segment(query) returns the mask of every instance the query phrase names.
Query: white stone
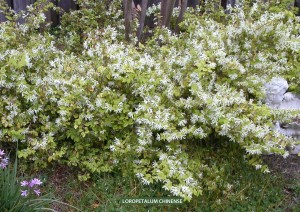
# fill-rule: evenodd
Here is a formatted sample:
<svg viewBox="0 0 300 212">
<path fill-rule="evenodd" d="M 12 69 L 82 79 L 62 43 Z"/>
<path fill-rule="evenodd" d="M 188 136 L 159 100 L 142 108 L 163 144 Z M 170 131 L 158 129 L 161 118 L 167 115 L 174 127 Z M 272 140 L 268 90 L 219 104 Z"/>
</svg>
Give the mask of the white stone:
<svg viewBox="0 0 300 212">
<path fill-rule="evenodd" d="M 300 98 L 293 94 L 294 93 L 286 92 L 288 89 L 288 84 L 286 80 L 282 78 L 273 78 L 269 83 L 265 84 L 266 97 L 265 101 L 268 106 L 275 109 L 288 110 L 300 110 Z M 276 122 L 275 126 L 275 130 L 276 130 L 282 134 L 288 136 L 290 136 L 298 140 L 300 140 L 300 120 L 296 118 L 295 121 L 287 124 L 280 124 L 280 121 Z M 300 145 L 296 145 L 295 147 L 291 148 L 290 153 L 291 154 L 299 154 L 300 152 Z"/>
</svg>

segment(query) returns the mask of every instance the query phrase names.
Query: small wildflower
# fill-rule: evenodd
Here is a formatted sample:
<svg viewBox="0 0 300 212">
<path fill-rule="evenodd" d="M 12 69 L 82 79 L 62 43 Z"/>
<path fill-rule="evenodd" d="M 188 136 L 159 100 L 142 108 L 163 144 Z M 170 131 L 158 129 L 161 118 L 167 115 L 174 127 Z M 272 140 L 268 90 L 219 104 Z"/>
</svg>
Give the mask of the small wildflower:
<svg viewBox="0 0 300 212">
<path fill-rule="evenodd" d="M 255 169 L 258 170 L 262 168 L 262 165 L 258 164 L 256 166 L 255 164 Z"/>
<path fill-rule="evenodd" d="M 21 186 L 23 187 L 27 187 L 29 189 L 27 190 L 21 190 L 21 196 L 25 196 L 25 197 L 32 193 L 34 193 L 38 196 L 40 196 L 41 193 L 39 189 L 35 188 L 38 186 L 42 184 L 42 183 L 39 179 L 35 178 L 29 181 L 24 180 L 24 181 L 21 182 Z"/>
<path fill-rule="evenodd" d="M 3 157 L 6 155 L 5 154 L 4 150 L 1 150 L 0 148 L 0 168 L 5 169 L 7 167 L 8 163 L 8 158 L 7 157 Z"/>
<path fill-rule="evenodd" d="M 41 193 L 39 189 L 35 189 L 34 192 L 37 196 L 40 196 Z"/>
<path fill-rule="evenodd" d="M 0 156 L 4 156 L 5 154 L 4 150 L 1 150 L 0 148 Z"/>
<path fill-rule="evenodd" d="M 35 178 L 31 180 L 29 184 L 29 187 L 32 187 L 36 185 L 41 185 L 42 183 L 39 179 Z"/>
<path fill-rule="evenodd" d="M 6 168 L 8 164 L 8 158 L 3 158 L 2 160 L 1 158 L 0 166 L 2 169 Z"/>
<path fill-rule="evenodd" d="M 21 184 L 22 187 L 26 186 L 30 183 L 27 181 L 22 181 Z"/>
<path fill-rule="evenodd" d="M 21 190 L 21 196 L 25 196 L 24 197 L 28 196 L 28 191 L 26 190 Z"/>
</svg>

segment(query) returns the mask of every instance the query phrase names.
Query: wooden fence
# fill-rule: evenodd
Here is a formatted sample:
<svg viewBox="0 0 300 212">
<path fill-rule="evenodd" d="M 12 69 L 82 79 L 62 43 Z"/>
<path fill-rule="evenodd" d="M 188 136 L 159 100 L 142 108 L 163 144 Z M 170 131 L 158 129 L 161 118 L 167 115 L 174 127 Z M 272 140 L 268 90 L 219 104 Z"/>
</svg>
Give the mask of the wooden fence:
<svg viewBox="0 0 300 212">
<path fill-rule="evenodd" d="M 9 6 L 15 11 L 18 12 L 22 10 L 26 10 L 26 6 L 31 4 L 35 2 L 35 0 L 0 0 L 1 1 L 6 1 Z M 79 9 L 74 0 L 47 0 L 53 3 L 57 6 L 61 7 L 64 11 L 69 12 L 67 11 Z M 55 24 L 55 25 L 59 24 L 59 20 L 60 18 L 59 14 L 58 14 L 53 11 L 49 11 L 45 14 L 48 22 L 51 22 Z M 134 0 L 132 1 L 135 5 L 139 5 L 138 4 L 142 6 L 142 1 L 147 1 L 147 7 L 148 7 L 154 4 L 158 4 L 160 1 L 163 4 L 169 0 Z M 228 5 L 234 6 L 236 1 L 237 0 L 220 0 L 220 4 L 225 8 L 225 10 Z M 195 6 L 200 4 L 204 0 L 186 0 L 187 4 L 187 7 L 195 7 Z M 4 15 L 0 12 L 0 22 L 2 22 L 6 20 Z M 177 6 L 181 3 L 178 2 L 185 2 L 185 0 L 174 0 L 175 2 L 175 6 Z M 295 5 L 296 7 L 300 7 L 300 0 L 295 0 Z M 272 0 L 262 0 L 262 2 L 270 1 Z M 22 18 L 21 20 L 20 18 L 19 22 L 23 22 Z"/>
<path fill-rule="evenodd" d="M 34 3 L 36 1 L 34 0 L 5 0 L 6 2 L 14 11 L 19 12 L 22 10 L 26 10 L 26 6 L 27 6 Z M 54 5 L 58 6 L 64 10 L 64 11 L 68 12 L 71 10 L 75 10 L 79 8 L 73 0 L 47 0 L 50 2 L 54 3 Z M 45 13 L 46 19 L 46 20 L 55 24 L 59 24 L 59 14 L 53 11 L 49 11 Z M 4 15 L 0 12 L 0 22 L 2 22 L 6 20 Z M 19 22 L 23 22 L 22 18 Z"/>
</svg>

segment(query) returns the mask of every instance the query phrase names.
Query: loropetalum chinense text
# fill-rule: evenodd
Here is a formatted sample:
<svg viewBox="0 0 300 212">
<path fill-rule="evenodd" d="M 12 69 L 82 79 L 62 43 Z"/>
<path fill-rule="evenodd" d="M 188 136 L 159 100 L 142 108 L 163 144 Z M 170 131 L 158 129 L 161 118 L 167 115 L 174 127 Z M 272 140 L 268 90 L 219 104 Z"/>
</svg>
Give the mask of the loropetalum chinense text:
<svg viewBox="0 0 300 212">
<path fill-rule="evenodd" d="M 286 138 L 273 130 L 273 120 L 287 120 L 298 112 L 271 110 L 263 104 L 264 94 L 262 85 L 275 76 L 282 76 L 289 80 L 292 89 L 298 87 L 300 38 L 299 37 L 299 18 L 287 11 L 273 13 L 262 9 L 255 3 L 251 9 L 246 10 L 242 7 L 232 10 L 230 15 L 221 14 L 226 18 L 219 19 L 212 14 L 201 15 L 189 9 L 180 25 L 181 34 L 174 34 L 168 29 L 156 27 L 145 43 L 137 45 L 134 38 L 131 43 L 125 43 L 123 39 L 124 31 L 121 7 L 112 7 L 94 17 L 105 20 L 109 16 L 110 22 L 95 22 L 103 25 L 99 28 L 86 24 L 84 13 L 90 10 L 88 4 L 82 11 L 73 11 L 62 20 L 61 35 L 56 36 L 46 31 L 40 33 L 37 29 L 43 20 L 42 16 L 29 13 L 28 20 L 36 20 L 21 25 L 8 21 L 1 24 L 0 35 L 0 105 L 1 123 L 0 138 L 3 143 L 19 142 L 20 146 L 19 157 L 34 163 L 35 168 L 42 168 L 55 161 L 80 168 L 83 173 L 79 179 L 87 179 L 90 173 L 95 173 L 118 171 L 136 176 L 145 185 L 160 182 L 164 188 L 174 195 L 183 197 L 187 200 L 202 193 L 203 189 L 217 189 L 216 183 L 219 179 L 219 171 L 206 165 L 205 160 L 192 156 L 193 146 L 204 141 L 214 142 L 213 138 L 223 138 L 225 142 L 234 142 L 239 144 L 247 155 L 260 155 L 264 153 L 288 154 L 284 147 L 296 143 L 290 138 Z M 253 162 L 254 167 L 268 173 L 267 167 L 257 162 Z M 75 19 L 78 26 L 67 25 L 70 15 Z M 91 9 L 89 15 L 92 16 L 96 10 Z"/>
</svg>

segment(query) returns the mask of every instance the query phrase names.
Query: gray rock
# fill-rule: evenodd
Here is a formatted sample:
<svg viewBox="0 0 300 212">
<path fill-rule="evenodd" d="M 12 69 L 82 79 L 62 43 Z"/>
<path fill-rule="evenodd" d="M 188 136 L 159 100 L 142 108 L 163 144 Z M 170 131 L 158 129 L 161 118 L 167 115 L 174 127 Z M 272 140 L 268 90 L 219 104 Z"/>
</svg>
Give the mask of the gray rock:
<svg viewBox="0 0 300 212">
<path fill-rule="evenodd" d="M 300 97 L 290 92 L 286 92 L 288 88 L 288 84 L 286 80 L 282 78 L 273 78 L 269 83 L 265 84 L 266 97 L 265 101 L 268 106 L 275 109 L 286 110 L 300 110 Z M 280 123 L 280 121 L 276 122 L 275 126 L 275 130 L 286 136 L 292 137 L 300 141 L 300 120 L 297 116 L 293 122 L 285 124 L 286 123 Z M 290 148 L 290 154 L 300 154 L 300 144 Z"/>
</svg>

